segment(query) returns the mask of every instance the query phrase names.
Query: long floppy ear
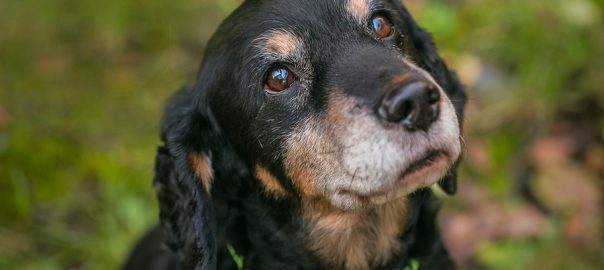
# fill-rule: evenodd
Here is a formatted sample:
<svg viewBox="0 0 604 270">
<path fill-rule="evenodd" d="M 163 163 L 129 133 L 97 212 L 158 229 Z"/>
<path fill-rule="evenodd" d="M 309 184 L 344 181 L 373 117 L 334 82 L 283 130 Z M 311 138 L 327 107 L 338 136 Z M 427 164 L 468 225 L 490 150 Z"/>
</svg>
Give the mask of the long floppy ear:
<svg viewBox="0 0 604 270">
<path fill-rule="evenodd" d="M 453 71 L 449 70 L 437 51 L 436 47 L 431 34 L 420 28 L 415 22 L 410 14 L 399 0 L 395 0 L 394 3 L 400 14 L 408 24 L 410 29 L 411 39 L 414 46 L 417 50 L 421 59 L 420 66 L 430 73 L 439 84 L 447 93 L 455 108 L 460 127 L 460 130 L 463 126 L 463 111 L 467 98 L 464 89 Z M 456 162 L 443 179 L 439 182 L 439 186 L 447 193 L 451 195 L 455 194 L 457 190 L 457 167 L 458 163 Z"/>
<path fill-rule="evenodd" d="M 168 244 L 172 251 L 178 255 L 183 269 L 216 269 L 217 255 L 215 210 L 211 198 L 213 181 L 215 174 L 212 163 L 218 145 L 222 144 L 219 130 L 208 108 L 202 111 L 193 101 L 195 92 L 192 88 L 184 88 L 169 102 L 162 124 L 162 139 L 166 145 L 159 148 L 157 154 L 154 182 L 160 207 L 160 220 L 170 239 Z"/>
</svg>

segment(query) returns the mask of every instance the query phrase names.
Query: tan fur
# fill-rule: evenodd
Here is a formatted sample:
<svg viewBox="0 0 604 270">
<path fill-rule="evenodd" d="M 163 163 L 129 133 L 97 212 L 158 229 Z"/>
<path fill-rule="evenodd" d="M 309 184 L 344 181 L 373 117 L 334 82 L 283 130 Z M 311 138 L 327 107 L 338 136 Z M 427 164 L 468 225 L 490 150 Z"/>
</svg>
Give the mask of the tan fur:
<svg viewBox="0 0 604 270">
<path fill-rule="evenodd" d="M 388 81 L 385 86 L 385 89 L 389 89 L 393 87 L 399 86 L 404 82 L 409 80 L 413 78 L 418 78 L 419 76 L 409 72 L 405 72 L 395 76 Z"/>
<path fill-rule="evenodd" d="M 347 98 L 342 89 L 330 89 L 329 101 L 328 108 L 328 117 L 327 122 L 330 123 L 330 130 L 331 136 L 336 137 L 347 127 L 352 119 L 348 114 L 353 114 L 354 112 L 355 103 L 351 99 Z"/>
<path fill-rule="evenodd" d="M 366 20 L 369 13 L 369 1 L 367 0 L 348 0 L 346 7 L 347 12 L 353 17 L 359 21 L 362 22 Z"/>
<path fill-rule="evenodd" d="M 201 183 L 205 191 L 210 194 L 212 184 L 213 180 L 213 171 L 211 161 L 207 155 L 203 153 L 191 152 L 189 156 L 189 160 L 193 169 L 193 171 Z"/>
<path fill-rule="evenodd" d="M 311 221 L 310 235 L 307 245 L 315 254 L 324 260 L 330 262 L 335 267 L 343 266 L 347 269 L 367 269 L 380 266 L 387 262 L 392 257 L 393 253 L 401 249 L 397 239 L 404 229 L 408 213 L 408 202 L 405 197 L 379 206 L 375 208 L 358 211 L 343 211 L 330 206 L 327 202 L 317 200 L 305 203 L 305 213 Z"/>
<path fill-rule="evenodd" d="M 263 34 L 253 42 L 257 46 L 268 54 L 276 54 L 282 57 L 299 57 L 303 48 L 302 43 L 298 37 L 288 31 L 284 30 L 274 30 Z"/>
<path fill-rule="evenodd" d="M 278 198 L 287 195 L 286 190 L 282 186 L 274 175 L 263 166 L 257 163 L 255 170 L 255 175 L 260 181 L 264 188 L 266 192 Z"/>
<path fill-rule="evenodd" d="M 304 194 L 311 197 L 321 194 L 320 189 L 317 185 L 316 180 L 322 176 L 323 172 L 317 164 L 334 167 L 339 166 L 333 156 L 338 154 L 337 152 L 341 150 L 338 146 L 338 139 L 337 134 L 342 134 L 342 130 L 347 126 L 346 117 L 340 113 L 346 110 L 343 104 L 332 104 L 330 102 L 328 115 L 327 119 L 313 117 L 306 119 L 303 125 L 303 129 L 293 133 L 294 136 L 290 137 L 291 142 L 286 152 L 285 163 L 288 175 L 296 187 Z M 314 158 L 309 160 L 309 156 Z"/>
<path fill-rule="evenodd" d="M 319 168 L 313 162 L 309 162 L 309 157 L 316 157 L 316 160 L 320 160 L 325 150 L 331 148 L 325 144 L 321 137 L 321 132 L 316 130 L 321 128 L 320 122 L 313 118 L 309 118 L 305 122 L 303 130 L 293 132 L 289 139 L 291 142 L 287 144 L 286 152 L 284 162 L 287 169 L 287 174 L 296 188 L 305 196 L 319 196 L 321 193 L 315 182 L 320 176 Z"/>
</svg>

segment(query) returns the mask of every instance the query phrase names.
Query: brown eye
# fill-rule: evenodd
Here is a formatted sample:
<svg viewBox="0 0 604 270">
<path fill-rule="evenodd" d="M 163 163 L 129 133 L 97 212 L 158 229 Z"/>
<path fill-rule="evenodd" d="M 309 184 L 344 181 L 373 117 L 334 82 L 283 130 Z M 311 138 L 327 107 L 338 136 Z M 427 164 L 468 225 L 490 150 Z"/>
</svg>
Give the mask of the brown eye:
<svg viewBox="0 0 604 270">
<path fill-rule="evenodd" d="M 290 86 L 294 81 L 294 74 L 287 68 L 283 66 L 276 66 L 278 67 L 271 68 L 267 74 L 266 85 L 268 89 L 273 92 L 280 92 L 290 87 Z"/>
<path fill-rule="evenodd" d="M 376 15 L 371 18 L 371 25 L 372 29 L 376 34 L 378 38 L 382 39 L 390 37 L 392 33 L 392 25 L 391 23 L 385 16 L 381 15 Z"/>
</svg>

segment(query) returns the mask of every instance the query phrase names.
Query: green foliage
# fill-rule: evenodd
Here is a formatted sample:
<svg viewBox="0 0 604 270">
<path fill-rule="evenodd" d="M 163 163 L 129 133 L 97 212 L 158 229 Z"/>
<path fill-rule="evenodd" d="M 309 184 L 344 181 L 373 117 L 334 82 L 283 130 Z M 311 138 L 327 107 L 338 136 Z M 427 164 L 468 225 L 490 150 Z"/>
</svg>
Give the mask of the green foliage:
<svg viewBox="0 0 604 270">
<path fill-rule="evenodd" d="M 516 270 L 527 269 L 527 265 L 537 252 L 536 247 L 531 241 L 506 241 L 502 243 L 488 243 L 481 247 L 479 254 L 479 259 L 480 261 L 492 266 L 492 269 L 497 269 Z"/>
<path fill-rule="evenodd" d="M 63 269 L 68 268 L 117 269 L 136 239 L 157 220 L 157 208 L 151 185 L 154 152 L 158 143 L 159 121 L 164 100 L 187 80 L 192 80 L 203 44 L 225 13 L 212 1 L 184 1 L 177 3 L 159 0 L 141 1 L 39 1 L 25 0 L 4 2 L 0 11 L 0 23 L 4 32 L 0 37 L 0 150 L 0 269 Z"/>
<path fill-rule="evenodd" d="M 241 270 L 243 269 L 244 259 L 242 256 L 238 255 L 236 251 L 231 245 L 227 245 L 227 247 L 228 251 L 235 263 L 237 267 L 237 269 Z"/>
<path fill-rule="evenodd" d="M 414 259 L 412 260 L 411 261 L 411 262 L 409 266 L 405 267 L 405 269 L 403 270 L 417 270 L 421 269 L 419 267 L 419 261 Z"/>
</svg>

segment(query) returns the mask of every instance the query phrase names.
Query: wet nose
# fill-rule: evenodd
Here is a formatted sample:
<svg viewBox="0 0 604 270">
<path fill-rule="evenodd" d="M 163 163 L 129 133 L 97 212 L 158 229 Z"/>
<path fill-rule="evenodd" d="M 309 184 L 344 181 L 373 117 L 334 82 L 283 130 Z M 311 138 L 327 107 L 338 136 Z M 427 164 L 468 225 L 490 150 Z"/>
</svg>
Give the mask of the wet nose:
<svg viewBox="0 0 604 270">
<path fill-rule="evenodd" d="M 434 84 L 421 80 L 413 80 L 389 91 L 383 96 L 377 109 L 377 113 L 380 118 L 392 123 L 399 123 L 404 126 L 407 130 L 411 131 L 422 130 L 427 131 L 432 123 L 437 119 L 439 112 L 440 93 Z"/>
</svg>

